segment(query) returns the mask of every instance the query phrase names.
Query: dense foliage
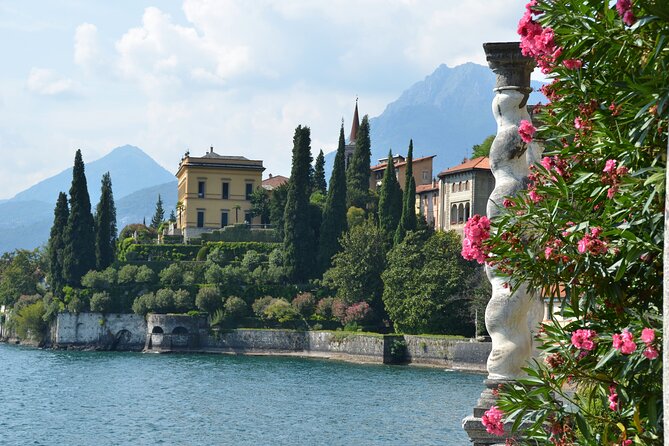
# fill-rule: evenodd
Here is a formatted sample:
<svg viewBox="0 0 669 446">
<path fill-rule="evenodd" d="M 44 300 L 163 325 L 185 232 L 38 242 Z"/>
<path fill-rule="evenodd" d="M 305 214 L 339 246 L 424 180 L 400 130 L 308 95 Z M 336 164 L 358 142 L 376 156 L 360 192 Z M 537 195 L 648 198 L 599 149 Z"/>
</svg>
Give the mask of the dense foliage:
<svg viewBox="0 0 669 446">
<path fill-rule="evenodd" d="M 284 245 L 286 273 L 291 280 L 298 283 L 304 283 L 313 275 L 314 271 L 309 257 L 314 253 L 316 248 L 313 231 L 310 221 L 309 197 L 310 193 L 309 180 L 309 169 L 311 165 L 311 149 L 310 128 L 299 126 L 295 129 L 291 174 L 284 214 Z"/>
<path fill-rule="evenodd" d="M 345 154 L 345 144 L 343 124 L 340 129 L 338 148 L 336 153 L 324 210 L 320 232 L 320 238 L 318 258 L 318 264 L 321 273 L 330 267 L 332 256 L 340 250 L 339 238 L 346 229 L 347 224 L 346 219 L 346 185 Z"/>
<path fill-rule="evenodd" d="M 60 191 L 54 212 L 54 221 L 50 233 L 50 237 L 48 243 L 48 279 L 53 293 L 60 296 L 61 291 L 65 283 L 63 269 L 63 257 L 65 244 L 64 233 L 69 216 L 69 209 L 67 201 L 67 195 Z"/>
<path fill-rule="evenodd" d="M 399 244 L 404 238 L 409 231 L 415 231 L 417 222 L 415 209 L 416 199 L 416 186 L 413 174 L 413 141 L 410 140 L 406 161 L 406 173 L 405 184 L 403 192 L 401 217 L 394 236 L 394 243 Z"/>
<path fill-rule="evenodd" d="M 95 217 L 96 228 L 95 250 L 96 248 L 96 266 L 98 270 L 106 268 L 114 261 L 117 238 L 116 211 L 112 189 L 111 177 L 108 171 L 102 178 L 101 193 L 100 200 L 97 206 Z"/>
<path fill-rule="evenodd" d="M 428 237 L 422 232 L 413 232 L 408 234 L 402 242 L 394 247 L 388 254 L 388 265 L 382 276 L 384 284 L 383 302 L 397 332 L 410 333 L 457 334 L 472 333 L 473 319 L 468 310 L 467 300 L 472 296 L 474 288 L 479 285 L 480 277 L 476 274 L 478 269 L 472 262 L 465 261 L 459 254 L 460 237 L 453 232 L 438 232 Z"/>
<path fill-rule="evenodd" d="M 539 340 L 544 354 L 528 370 L 529 377 L 502 391 L 499 405 L 510 421 L 527 423 L 531 444 L 592 445 L 662 445 L 662 363 L 660 357 L 662 334 L 663 222 L 669 93 L 669 4 L 665 1 L 643 0 L 618 0 L 613 8 L 609 2 L 531 1 L 518 27 L 524 54 L 534 57 L 554 81 L 543 89 L 550 102 L 537 115 L 542 124 L 533 136 L 545 145 L 545 156 L 531 173 L 528 192 L 504 202 L 508 211 L 492 223 L 491 237 L 483 245 L 488 262 L 507 277 L 511 287 L 523 282 L 560 304 L 562 317 L 543 327 Z M 534 127 L 527 121 L 520 126 L 522 140 L 532 143 Z M 491 412 L 493 431 L 500 422 L 498 412 Z"/>
<path fill-rule="evenodd" d="M 379 195 L 378 215 L 379 225 L 390 243 L 397 229 L 402 212 L 403 205 L 402 200 L 403 194 L 397 179 L 393 159 L 392 153 L 390 150 Z"/>
<path fill-rule="evenodd" d="M 327 194 L 327 187 L 325 175 L 325 161 L 324 154 L 322 150 L 320 150 L 316 158 L 314 166 L 313 188 L 312 192 L 319 192 L 324 195 Z"/>
<path fill-rule="evenodd" d="M 95 223 L 91 210 L 91 206 L 81 151 L 77 150 L 74 163 L 72 184 L 69 192 L 70 200 L 70 212 L 64 234 L 63 263 L 63 275 L 66 282 L 71 286 L 78 286 L 81 277 L 96 266 L 95 243 Z"/>
<path fill-rule="evenodd" d="M 366 114 L 362 120 L 357 133 L 354 151 L 346 172 L 347 177 L 346 181 L 347 205 L 349 207 L 353 206 L 364 209 L 366 208 L 370 198 L 369 193 L 369 170 L 371 158 L 371 152 L 370 129 L 368 116 Z"/>
</svg>

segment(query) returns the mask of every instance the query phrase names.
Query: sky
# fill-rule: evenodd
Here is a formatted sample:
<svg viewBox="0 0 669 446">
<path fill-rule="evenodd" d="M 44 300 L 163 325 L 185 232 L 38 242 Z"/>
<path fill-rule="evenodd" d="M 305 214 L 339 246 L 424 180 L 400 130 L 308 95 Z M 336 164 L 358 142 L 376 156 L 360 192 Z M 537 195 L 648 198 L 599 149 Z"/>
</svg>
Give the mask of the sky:
<svg viewBox="0 0 669 446">
<path fill-rule="evenodd" d="M 155 0 L 20 0 L 0 0 L 0 103 L 0 199 L 10 198 L 20 191 L 71 166 L 76 149 L 81 149 L 86 163 L 100 158 L 117 146 L 128 144 L 140 147 L 166 169 L 174 173 L 184 151 L 200 157 L 212 145 L 217 153 L 264 160 L 266 173 L 289 175 L 293 132 L 297 125 L 310 126 L 314 156 L 320 148 L 327 152 L 335 149 L 342 117 L 347 132 L 357 96 L 361 115 L 377 116 L 407 88 L 433 72 L 442 63 L 452 67 L 467 62 L 485 63 L 482 42 L 519 40 L 515 31 L 526 0 Z"/>
</svg>

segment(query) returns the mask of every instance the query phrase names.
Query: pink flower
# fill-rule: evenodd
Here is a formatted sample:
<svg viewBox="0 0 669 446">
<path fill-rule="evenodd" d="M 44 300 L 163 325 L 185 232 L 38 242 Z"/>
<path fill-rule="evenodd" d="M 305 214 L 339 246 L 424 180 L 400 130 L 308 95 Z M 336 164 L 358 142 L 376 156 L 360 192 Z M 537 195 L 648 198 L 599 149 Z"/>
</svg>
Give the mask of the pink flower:
<svg viewBox="0 0 669 446">
<path fill-rule="evenodd" d="M 482 424 L 486 427 L 486 431 L 491 434 L 499 436 L 504 436 L 504 426 L 502 422 L 503 413 L 497 406 L 493 406 L 487 411 L 486 411 L 482 417 Z"/>
<path fill-rule="evenodd" d="M 611 173 L 615 171 L 616 165 L 617 164 L 616 160 L 610 159 L 606 161 L 605 166 L 603 170 L 603 172 L 607 173 Z"/>
<path fill-rule="evenodd" d="M 535 135 L 536 129 L 529 121 L 525 120 L 521 120 L 518 130 L 519 135 L 520 135 L 522 140 L 526 143 L 531 143 L 533 139 L 534 133 Z"/>
<path fill-rule="evenodd" d="M 531 190 L 528 194 L 529 198 L 535 203 L 536 203 L 542 200 L 542 196 L 535 191 L 537 190 Z"/>
<path fill-rule="evenodd" d="M 612 385 L 609 386 L 609 394 L 608 398 L 609 402 L 609 408 L 614 411 L 617 410 L 618 406 L 618 394 L 614 392 L 616 391 L 616 386 L 612 384 Z"/>
<path fill-rule="evenodd" d="M 490 220 L 485 216 L 481 216 L 477 214 L 471 217 L 466 223 L 464 229 L 464 236 L 461 254 L 466 260 L 475 260 L 482 265 L 487 257 L 487 251 L 482 243 L 490 237 Z"/>
<path fill-rule="evenodd" d="M 659 355 L 659 353 L 654 347 L 649 345 L 644 349 L 642 353 L 647 359 L 652 360 L 656 359 Z"/>
<path fill-rule="evenodd" d="M 620 334 L 613 334 L 613 347 L 618 350 L 623 354 L 630 354 L 636 350 L 637 346 L 634 340 L 632 333 L 626 329 Z"/>
<path fill-rule="evenodd" d="M 583 63 L 580 59 L 567 59 L 563 61 L 564 66 L 568 69 L 572 70 L 579 69 L 581 68 Z"/>
<path fill-rule="evenodd" d="M 544 252 L 545 258 L 546 260 L 550 259 L 553 251 L 554 250 L 550 247 L 546 247 Z"/>
<path fill-rule="evenodd" d="M 595 348 L 595 344 L 594 340 L 598 334 L 594 330 L 586 329 L 578 329 L 572 333 L 571 339 L 572 345 L 577 348 L 582 350 L 591 351 Z"/>
<path fill-rule="evenodd" d="M 546 156 L 547 157 L 543 157 L 541 161 L 541 165 L 547 170 L 550 170 L 553 164 L 551 160 L 551 158 Z"/>
<path fill-rule="evenodd" d="M 655 331 L 651 328 L 643 328 L 641 336 L 641 340 L 647 345 L 652 343 L 655 339 Z"/>
<path fill-rule="evenodd" d="M 506 208 L 513 207 L 514 204 L 513 201 L 507 198 L 506 197 L 503 201 L 503 206 Z"/>
<path fill-rule="evenodd" d="M 590 233 L 586 233 L 582 239 L 578 241 L 577 248 L 578 252 L 582 254 L 586 253 L 590 253 L 592 255 L 600 255 L 604 254 L 608 251 L 607 242 L 598 238 L 602 234 L 602 229 L 598 227 L 594 227 L 590 229 Z"/>
<path fill-rule="evenodd" d="M 583 129 L 587 127 L 587 122 L 579 117 L 576 117 L 574 120 L 574 127 L 577 129 Z"/>
<path fill-rule="evenodd" d="M 630 0 L 618 0 L 616 4 L 616 9 L 619 15 L 627 26 L 632 26 L 636 22 L 636 18 L 632 10 L 632 4 Z"/>
</svg>

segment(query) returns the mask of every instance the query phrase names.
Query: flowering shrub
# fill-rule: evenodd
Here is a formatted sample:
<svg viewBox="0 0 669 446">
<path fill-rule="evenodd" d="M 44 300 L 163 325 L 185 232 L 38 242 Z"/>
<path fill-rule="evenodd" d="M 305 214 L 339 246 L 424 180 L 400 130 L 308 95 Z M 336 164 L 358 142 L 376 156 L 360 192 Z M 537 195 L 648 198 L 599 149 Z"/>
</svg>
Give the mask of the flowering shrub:
<svg viewBox="0 0 669 446">
<path fill-rule="evenodd" d="M 342 324 L 347 325 L 353 323 L 360 323 L 364 321 L 369 315 L 371 311 L 370 305 L 366 302 L 362 301 L 362 302 L 355 303 L 350 306 L 346 308 L 344 317 L 342 319 Z"/>
<path fill-rule="evenodd" d="M 551 103 L 540 107 L 535 135 L 526 124 L 519 131 L 524 141 L 540 138 L 545 147 L 545 158 L 531 170 L 527 192 L 505 199 L 502 215 L 496 218 L 488 237 L 469 235 L 464 257 L 494 264 L 512 288 L 523 282 L 552 302 L 559 301 L 563 318 L 542 325 L 538 340 L 543 357 L 534 361 L 527 369 L 528 377 L 501 389 L 497 406 L 517 428 L 523 423 L 527 443 L 563 445 L 662 445 L 662 365 L 660 357 L 662 317 L 662 262 L 664 189 L 669 109 L 669 2 L 657 0 L 621 0 L 610 2 L 534 0 L 529 3 L 518 27 L 523 53 L 536 59 L 539 67 L 552 79 L 542 90 Z M 497 424 L 499 415 L 496 411 L 486 415 L 486 429 Z M 480 217 L 467 226 L 480 227 Z"/>
<path fill-rule="evenodd" d="M 504 426 L 502 420 L 504 414 L 497 406 L 493 406 L 487 411 L 486 411 L 482 417 L 482 422 L 485 427 L 487 432 L 499 436 L 504 435 Z"/>
<path fill-rule="evenodd" d="M 462 250 L 462 256 L 468 260 L 475 260 L 480 264 L 485 262 L 487 255 L 486 251 L 483 246 L 483 242 L 490 237 L 490 221 L 486 216 L 475 215 L 466 222 L 464 229 L 464 236 Z"/>
</svg>

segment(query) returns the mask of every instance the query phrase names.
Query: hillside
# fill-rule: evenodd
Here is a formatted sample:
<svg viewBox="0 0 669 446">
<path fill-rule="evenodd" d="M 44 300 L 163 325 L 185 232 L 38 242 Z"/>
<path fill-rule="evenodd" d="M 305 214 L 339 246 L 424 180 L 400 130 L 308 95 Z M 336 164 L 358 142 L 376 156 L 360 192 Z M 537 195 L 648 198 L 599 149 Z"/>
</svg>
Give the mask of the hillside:
<svg viewBox="0 0 669 446">
<path fill-rule="evenodd" d="M 145 218 L 149 221 L 153 214 L 158 195 L 162 196 L 166 217 L 175 208 L 177 199 L 176 181 L 173 175 L 159 165 L 139 148 L 125 145 L 114 149 L 107 155 L 86 165 L 86 174 L 93 211 L 98 203 L 100 191 L 100 180 L 103 173 L 109 171 L 112 178 L 113 189 L 117 210 L 117 223 L 119 231 L 126 224 L 140 222 Z M 58 192 L 69 190 L 71 179 L 71 168 L 52 177 L 48 178 L 18 194 L 12 199 L 0 202 L 0 214 L 3 218 L 0 222 L 0 253 L 10 251 L 18 248 L 33 249 L 47 242 L 53 219 L 53 211 Z"/>
</svg>

